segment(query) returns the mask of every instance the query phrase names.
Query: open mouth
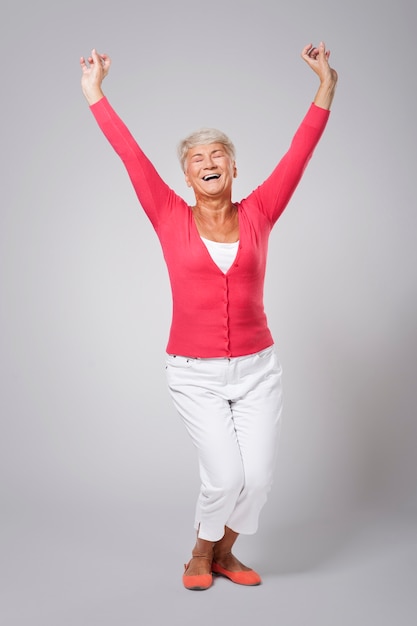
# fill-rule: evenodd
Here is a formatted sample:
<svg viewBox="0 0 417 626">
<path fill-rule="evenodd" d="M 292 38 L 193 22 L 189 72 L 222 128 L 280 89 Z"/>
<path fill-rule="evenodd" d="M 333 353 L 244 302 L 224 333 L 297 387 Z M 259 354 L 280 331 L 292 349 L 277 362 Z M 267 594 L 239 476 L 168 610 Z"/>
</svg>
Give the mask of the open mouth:
<svg viewBox="0 0 417 626">
<path fill-rule="evenodd" d="M 210 174 L 203 177 L 204 182 L 205 181 L 215 180 L 219 178 L 220 178 L 220 174 Z"/>
</svg>

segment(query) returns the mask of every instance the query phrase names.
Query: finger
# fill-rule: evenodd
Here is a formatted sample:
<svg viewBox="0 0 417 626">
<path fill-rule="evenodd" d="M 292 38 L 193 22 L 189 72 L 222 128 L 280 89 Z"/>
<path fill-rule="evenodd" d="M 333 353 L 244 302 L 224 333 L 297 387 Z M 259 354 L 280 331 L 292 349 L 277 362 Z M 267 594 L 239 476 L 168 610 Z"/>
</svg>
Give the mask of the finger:
<svg viewBox="0 0 417 626">
<path fill-rule="evenodd" d="M 100 55 L 103 65 L 103 66 L 107 67 L 110 66 L 111 61 L 110 57 L 106 54 L 102 54 Z"/>
<path fill-rule="evenodd" d="M 318 52 L 319 56 L 323 57 L 324 59 L 326 56 L 326 50 L 325 45 L 323 41 L 321 41 L 318 47 Z"/>
<path fill-rule="evenodd" d="M 107 73 L 109 69 L 110 63 L 110 59 L 107 54 L 102 53 L 98 53 L 96 49 L 93 49 L 92 54 L 94 57 L 94 62 L 103 69 L 105 73 Z"/>
<path fill-rule="evenodd" d="M 80 57 L 80 64 L 83 72 L 88 71 L 88 67 L 86 63 L 86 61 L 84 57 Z"/>
<path fill-rule="evenodd" d="M 304 48 L 303 51 L 302 56 L 308 64 L 310 60 L 314 61 L 317 61 L 320 52 L 319 47 L 310 44 Z"/>
<path fill-rule="evenodd" d="M 308 43 L 303 49 L 301 54 L 303 58 L 304 57 L 308 56 L 309 51 L 313 48 L 313 44 L 312 43 Z"/>
<path fill-rule="evenodd" d="M 102 65 L 101 55 L 99 55 L 99 54 L 95 48 L 91 51 L 92 61 L 98 65 Z"/>
</svg>

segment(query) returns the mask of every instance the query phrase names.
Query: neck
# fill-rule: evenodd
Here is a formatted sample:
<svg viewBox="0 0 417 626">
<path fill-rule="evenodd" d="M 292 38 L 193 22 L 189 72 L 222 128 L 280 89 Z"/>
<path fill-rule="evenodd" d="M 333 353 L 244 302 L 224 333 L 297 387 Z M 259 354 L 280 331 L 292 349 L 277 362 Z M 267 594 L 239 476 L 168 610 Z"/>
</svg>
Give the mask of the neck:
<svg viewBox="0 0 417 626">
<path fill-rule="evenodd" d="M 236 214 L 236 207 L 231 202 L 230 198 L 226 199 L 209 199 L 205 198 L 203 199 L 197 199 L 196 204 L 193 208 L 193 211 L 196 216 L 205 221 L 220 223 L 227 221 Z"/>
<path fill-rule="evenodd" d="M 201 236 L 214 241 L 229 243 L 236 242 L 239 238 L 239 228 L 238 211 L 237 206 L 232 204 L 230 200 L 227 202 L 224 201 L 197 203 L 193 210 L 194 218 L 198 231 Z"/>
</svg>

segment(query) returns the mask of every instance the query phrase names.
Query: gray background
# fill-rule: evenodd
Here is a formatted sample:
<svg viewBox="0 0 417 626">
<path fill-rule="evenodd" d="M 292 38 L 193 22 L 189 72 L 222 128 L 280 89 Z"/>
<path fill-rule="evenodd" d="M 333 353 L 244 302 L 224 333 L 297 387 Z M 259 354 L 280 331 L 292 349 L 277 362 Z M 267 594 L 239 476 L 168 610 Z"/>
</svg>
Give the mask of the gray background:
<svg viewBox="0 0 417 626">
<path fill-rule="evenodd" d="M 417 613 L 417 531 L 415 377 L 417 284 L 416 209 L 415 37 L 416 7 L 414 0 L 299 1 L 286 4 L 262 0 L 118 2 L 3 2 L 0 39 L 2 66 L 0 265 L 0 354 L 1 622 L 10 626 L 108 626 L 233 623 L 252 624 L 414 624 Z M 93 46 L 114 59 L 104 91 L 167 182 L 190 201 L 174 152 L 181 136 L 203 125 L 219 126 L 235 140 L 239 172 L 234 199 L 246 195 L 267 176 L 286 149 L 316 90 L 318 81 L 299 56 L 304 44 L 325 39 L 340 78 L 329 125 L 300 186 L 272 235 L 266 289 L 266 309 L 284 369 L 285 411 L 275 485 L 256 536 L 240 539 L 239 556 L 261 571 L 265 585 L 247 590 L 220 578 L 204 595 L 184 591 L 180 577 L 194 540 L 192 524 L 198 482 L 194 452 L 166 392 L 163 360 L 171 309 L 167 275 L 156 236 L 142 212 L 121 163 L 99 131 L 80 91 L 79 55 L 88 55 Z"/>
</svg>

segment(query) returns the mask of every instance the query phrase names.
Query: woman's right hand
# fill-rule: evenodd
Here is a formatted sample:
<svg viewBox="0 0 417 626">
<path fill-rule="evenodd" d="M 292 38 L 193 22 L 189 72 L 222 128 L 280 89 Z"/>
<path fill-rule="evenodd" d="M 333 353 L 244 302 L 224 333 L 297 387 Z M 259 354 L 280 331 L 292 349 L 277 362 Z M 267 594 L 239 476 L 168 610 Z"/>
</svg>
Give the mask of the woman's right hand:
<svg viewBox="0 0 417 626">
<path fill-rule="evenodd" d="M 111 65 L 111 60 L 109 56 L 105 54 L 99 54 L 94 48 L 91 54 L 86 61 L 85 57 L 81 57 L 80 62 L 82 73 L 81 84 L 84 95 L 90 105 L 94 104 L 104 96 L 101 87 L 103 80 L 108 73 Z"/>
</svg>

